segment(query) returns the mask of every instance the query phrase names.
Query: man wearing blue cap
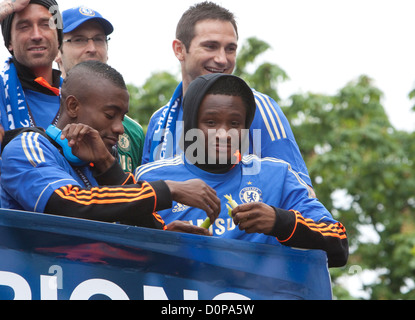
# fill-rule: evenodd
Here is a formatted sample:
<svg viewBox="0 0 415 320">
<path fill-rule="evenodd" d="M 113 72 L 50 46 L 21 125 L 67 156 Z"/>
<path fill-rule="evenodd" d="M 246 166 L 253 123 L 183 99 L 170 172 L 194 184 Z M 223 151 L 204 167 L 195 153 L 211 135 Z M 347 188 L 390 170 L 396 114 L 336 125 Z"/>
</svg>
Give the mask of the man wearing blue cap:
<svg viewBox="0 0 415 320">
<path fill-rule="evenodd" d="M 66 73 L 76 65 L 87 60 L 98 60 L 106 64 L 108 57 L 108 36 L 112 33 L 114 29 L 111 23 L 105 19 L 98 12 L 83 6 L 69 9 L 62 12 L 62 15 L 64 27 L 63 31 L 64 35 L 64 41 L 56 60 L 65 79 Z"/>
<path fill-rule="evenodd" d="M 96 60 L 105 63 L 108 61 L 108 37 L 114 30 L 113 25 L 98 12 L 85 6 L 79 6 L 63 11 L 62 15 L 64 30 L 63 28 L 64 37 L 63 44 L 55 61 L 57 62 L 64 78 L 66 73 L 76 65 L 84 61 L 91 60 Z M 128 172 L 132 172 L 141 164 L 141 160 L 144 141 L 144 133 L 142 127 L 134 120 L 126 116 L 124 120 L 124 134 L 120 136 L 118 147 L 118 151 L 120 163 L 124 171 Z"/>
</svg>

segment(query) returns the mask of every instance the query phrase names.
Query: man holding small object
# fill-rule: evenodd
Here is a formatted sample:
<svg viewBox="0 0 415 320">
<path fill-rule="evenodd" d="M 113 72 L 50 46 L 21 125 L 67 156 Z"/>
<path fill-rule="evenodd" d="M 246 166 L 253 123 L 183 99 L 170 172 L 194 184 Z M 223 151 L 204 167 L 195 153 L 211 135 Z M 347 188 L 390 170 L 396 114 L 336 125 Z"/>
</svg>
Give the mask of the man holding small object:
<svg viewBox="0 0 415 320">
<path fill-rule="evenodd" d="M 294 171 L 289 163 L 275 158 L 267 158 L 261 159 L 254 155 L 241 157 L 248 145 L 243 141 L 249 136 L 249 129 L 255 115 L 255 102 L 253 92 L 244 81 L 236 76 L 225 74 L 209 74 L 198 78 L 190 84 L 183 102 L 184 135 L 182 139 L 184 154 L 169 160 L 157 161 L 142 166 L 136 170 L 136 179 L 144 179 L 148 181 L 163 179 L 178 181 L 197 178 L 201 179 L 214 189 L 222 202 L 220 215 L 215 221 L 211 221 L 213 236 L 274 245 L 283 245 L 306 249 L 318 249 L 326 251 L 330 268 L 346 265 L 348 254 L 348 242 L 345 228 L 341 223 L 335 220 L 323 205 L 311 194 L 306 182 Z M 165 221 L 180 220 L 187 221 L 199 226 L 205 219 L 203 212 L 198 209 L 174 202 L 173 208 L 158 212 Z M 229 210 L 226 200 L 230 201 L 233 209 Z"/>
<path fill-rule="evenodd" d="M 173 181 L 157 181 L 149 183 L 144 181 L 136 181 L 132 175 L 124 172 L 110 152 L 113 146 L 117 144 L 119 135 L 123 133 L 122 120 L 128 111 L 129 95 L 122 76 L 112 68 L 98 61 L 86 61 L 73 68 L 65 80 L 62 89 L 62 100 L 59 120 L 55 129 L 62 130 L 62 136 L 57 138 L 47 130 L 50 135 L 38 128 L 25 129 L 4 146 L 1 179 L 2 186 L 1 197 L 4 208 L 44 213 L 107 222 L 117 222 L 137 226 L 210 235 L 207 231 L 179 221 L 166 226 L 156 211 L 171 207 L 173 199 L 190 206 L 196 206 L 206 211 L 207 215 L 214 221 L 219 213 L 220 203 L 213 189 L 200 180 L 192 180 L 178 183 Z M 73 155 L 87 163 L 83 165 L 74 165 L 66 158 L 64 150 L 66 146 L 61 142 L 66 138 Z M 89 91 L 83 90 L 88 85 Z"/>
</svg>

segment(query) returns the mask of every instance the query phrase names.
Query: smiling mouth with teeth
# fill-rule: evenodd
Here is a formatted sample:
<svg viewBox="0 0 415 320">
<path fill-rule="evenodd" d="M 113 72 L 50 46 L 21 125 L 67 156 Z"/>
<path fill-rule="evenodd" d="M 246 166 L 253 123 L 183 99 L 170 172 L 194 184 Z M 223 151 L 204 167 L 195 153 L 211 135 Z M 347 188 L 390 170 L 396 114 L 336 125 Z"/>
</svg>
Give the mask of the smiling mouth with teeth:
<svg viewBox="0 0 415 320">
<path fill-rule="evenodd" d="M 41 48 L 33 48 L 29 49 L 29 51 L 33 51 L 38 52 L 44 51 L 47 49 L 43 47 Z"/>
<path fill-rule="evenodd" d="M 207 67 L 205 69 L 210 72 L 213 73 L 224 73 L 225 71 L 225 69 L 222 69 L 218 70 L 220 69 L 215 69 Z"/>
</svg>

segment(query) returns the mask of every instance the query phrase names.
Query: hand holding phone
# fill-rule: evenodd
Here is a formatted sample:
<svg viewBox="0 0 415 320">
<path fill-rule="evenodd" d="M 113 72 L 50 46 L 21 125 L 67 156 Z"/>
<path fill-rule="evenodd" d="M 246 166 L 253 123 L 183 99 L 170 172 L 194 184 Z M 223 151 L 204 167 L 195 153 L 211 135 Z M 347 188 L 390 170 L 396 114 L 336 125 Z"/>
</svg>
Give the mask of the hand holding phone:
<svg viewBox="0 0 415 320">
<path fill-rule="evenodd" d="M 67 139 L 61 140 L 62 131 L 54 125 L 50 125 L 46 131 L 46 132 L 50 138 L 54 141 L 60 146 L 62 147 L 64 157 L 66 158 L 71 165 L 78 166 L 83 166 L 87 164 L 88 163 L 84 161 L 73 155 L 71 146 L 70 148 Z"/>
</svg>

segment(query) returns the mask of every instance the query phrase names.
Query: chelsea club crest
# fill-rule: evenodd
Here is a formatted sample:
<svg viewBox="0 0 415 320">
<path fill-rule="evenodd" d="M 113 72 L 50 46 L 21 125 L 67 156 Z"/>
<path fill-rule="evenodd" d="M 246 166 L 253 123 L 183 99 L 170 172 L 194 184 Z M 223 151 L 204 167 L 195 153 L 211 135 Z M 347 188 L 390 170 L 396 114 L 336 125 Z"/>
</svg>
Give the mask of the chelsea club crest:
<svg viewBox="0 0 415 320">
<path fill-rule="evenodd" d="M 259 188 L 253 187 L 248 187 L 243 189 L 242 189 L 239 195 L 240 196 L 240 200 L 244 203 L 261 202 L 262 202 L 262 192 Z"/>
<path fill-rule="evenodd" d="M 129 152 L 131 149 L 131 145 L 129 136 L 124 133 L 124 134 L 119 136 L 119 139 L 118 146 L 121 150 L 125 152 Z"/>
<path fill-rule="evenodd" d="M 95 16 L 95 12 L 91 9 L 87 7 L 81 7 L 79 10 L 81 14 L 87 16 L 91 16 L 91 17 Z"/>
</svg>

